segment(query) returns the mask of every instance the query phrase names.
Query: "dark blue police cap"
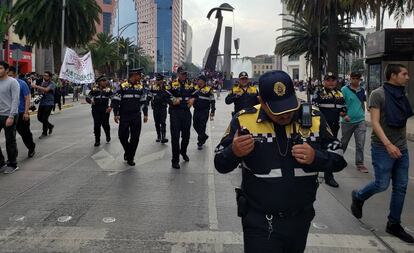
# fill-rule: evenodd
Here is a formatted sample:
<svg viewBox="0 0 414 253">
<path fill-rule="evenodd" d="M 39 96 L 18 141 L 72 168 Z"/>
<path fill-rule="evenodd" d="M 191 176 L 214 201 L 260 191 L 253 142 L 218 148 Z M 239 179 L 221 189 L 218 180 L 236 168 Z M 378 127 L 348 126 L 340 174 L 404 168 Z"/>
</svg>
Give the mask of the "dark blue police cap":
<svg viewBox="0 0 414 253">
<path fill-rule="evenodd" d="M 164 80 L 164 76 L 162 74 L 158 73 L 156 75 L 156 80 L 159 81 Z"/>
<path fill-rule="evenodd" d="M 197 80 L 204 80 L 202 81 L 207 82 L 207 79 L 205 75 L 201 75 L 197 77 Z"/>
<path fill-rule="evenodd" d="M 98 77 L 95 82 L 97 83 L 104 80 L 106 81 L 107 79 L 105 75 L 102 75 Z"/>
<path fill-rule="evenodd" d="M 129 72 L 130 76 L 132 74 L 141 74 L 143 72 L 143 68 L 137 68 L 133 69 L 130 69 Z"/>
<path fill-rule="evenodd" d="M 260 77 L 259 82 L 259 94 L 264 103 L 268 106 L 273 115 L 279 115 L 293 111 L 299 109 L 300 105 L 295 93 L 292 80 L 286 72 L 282 71 L 272 71 L 264 74 Z"/>
</svg>

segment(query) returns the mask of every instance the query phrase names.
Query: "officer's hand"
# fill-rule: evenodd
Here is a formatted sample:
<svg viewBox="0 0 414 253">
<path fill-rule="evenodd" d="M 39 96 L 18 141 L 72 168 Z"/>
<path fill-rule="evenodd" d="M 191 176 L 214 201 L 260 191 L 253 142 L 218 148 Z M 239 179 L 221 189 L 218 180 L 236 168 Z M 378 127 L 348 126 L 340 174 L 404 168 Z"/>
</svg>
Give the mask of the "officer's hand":
<svg viewBox="0 0 414 253">
<path fill-rule="evenodd" d="M 144 123 L 147 123 L 148 121 L 148 116 L 144 116 L 144 120 L 143 118 Z"/>
<path fill-rule="evenodd" d="M 192 107 L 195 99 L 193 98 L 192 98 L 187 101 L 187 105 L 190 109 Z"/>
<path fill-rule="evenodd" d="M 173 102 L 173 106 L 174 105 L 176 106 L 180 104 L 180 99 L 176 98 L 174 98 Z"/>
<path fill-rule="evenodd" d="M 232 144 L 232 150 L 234 154 L 238 157 L 243 157 L 247 155 L 253 151 L 254 147 L 254 140 L 252 136 L 253 135 L 239 135 L 239 131 L 237 130 L 234 136 Z"/>
<path fill-rule="evenodd" d="M 401 158 L 402 155 L 400 150 L 399 149 L 399 148 L 394 145 L 390 143 L 391 144 L 389 144 L 385 146 L 387 150 L 387 151 L 389 154 L 393 159 L 397 159 Z"/>
<path fill-rule="evenodd" d="M 109 107 L 106 109 L 106 113 L 111 113 L 112 109 L 113 108 Z"/>
<path fill-rule="evenodd" d="M 315 150 L 307 143 L 302 144 L 293 146 L 292 150 L 292 154 L 298 163 L 303 164 L 309 165 L 312 164 L 315 158 Z"/>
<path fill-rule="evenodd" d="M 118 125 L 120 118 L 120 116 L 115 116 L 114 119 L 115 123 L 117 123 Z"/>
<path fill-rule="evenodd" d="M 347 114 L 344 118 L 345 122 L 350 122 L 351 119 Z"/>
</svg>

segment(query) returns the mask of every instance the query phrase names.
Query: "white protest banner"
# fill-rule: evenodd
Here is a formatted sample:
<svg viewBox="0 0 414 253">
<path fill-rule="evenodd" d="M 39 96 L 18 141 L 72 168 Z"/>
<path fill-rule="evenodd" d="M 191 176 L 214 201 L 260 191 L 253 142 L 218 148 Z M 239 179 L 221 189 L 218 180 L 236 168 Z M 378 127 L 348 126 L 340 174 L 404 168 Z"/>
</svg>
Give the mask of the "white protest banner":
<svg viewBox="0 0 414 253">
<path fill-rule="evenodd" d="M 71 82 L 79 84 L 83 84 L 94 83 L 95 79 L 92 62 L 91 53 L 89 52 L 80 58 L 75 51 L 67 47 L 65 53 L 64 61 L 61 67 L 59 77 L 61 79 L 67 80 Z"/>
</svg>

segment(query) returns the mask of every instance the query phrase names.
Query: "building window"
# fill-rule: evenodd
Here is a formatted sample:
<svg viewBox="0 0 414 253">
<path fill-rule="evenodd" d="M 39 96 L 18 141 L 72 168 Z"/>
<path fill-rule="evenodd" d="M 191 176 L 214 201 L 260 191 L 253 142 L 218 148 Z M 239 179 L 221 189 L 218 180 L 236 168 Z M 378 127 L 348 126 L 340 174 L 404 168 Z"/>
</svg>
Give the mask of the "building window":
<svg viewBox="0 0 414 253">
<path fill-rule="evenodd" d="M 299 55 L 291 55 L 293 56 L 289 56 L 288 61 L 299 61 Z"/>
<path fill-rule="evenodd" d="M 110 29 L 112 20 L 112 13 L 107 12 L 103 12 L 103 32 L 108 34 L 110 33 Z"/>
<path fill-rule="evenodd" d="M 105 4 L 109 4 L 108 5 L 112 4 L 112 0 L 103 0 L 104 5 Z"/>
<path fill-rule="evenodd" d="M 269 68 L 269 66 L 267 64 L 266 67 L 267 71 Z"/>
<path fill-rule="evenodd" d="M 256 67 L 258 66 L 254 65 L 254 69 L 256 69 Z M 256 72 L 255 71 L 255 73 L 256 73 Z"/>
</svg>

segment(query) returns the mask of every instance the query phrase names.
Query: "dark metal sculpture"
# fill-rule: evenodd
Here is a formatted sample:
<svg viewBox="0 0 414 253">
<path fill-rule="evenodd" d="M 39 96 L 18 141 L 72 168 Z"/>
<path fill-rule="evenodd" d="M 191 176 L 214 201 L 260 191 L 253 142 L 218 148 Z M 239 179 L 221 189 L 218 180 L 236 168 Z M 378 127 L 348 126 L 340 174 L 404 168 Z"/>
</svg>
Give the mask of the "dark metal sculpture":
<svg viewBox="0 0 414 253">
<path fill-rule="evenodd" d="M 214 18 L 218 19 L 218 22 L 216 32 L 212 43 L 210 49 L 206 63 L 204 67 L 204 69 L 208 69 L 210 71 L 215 71 L 218 53 L 218 50 L 221 32 L 223 20 L 222 11 L 228 11 L 233 12 L 234 8 L 230 5 L 226 3 L 220 5 L 220 7 L 214 8 L 210 10 L 207 16 L 209 20 L 211 16 L 216 10 L 216 17 Z"/>
</svg>

